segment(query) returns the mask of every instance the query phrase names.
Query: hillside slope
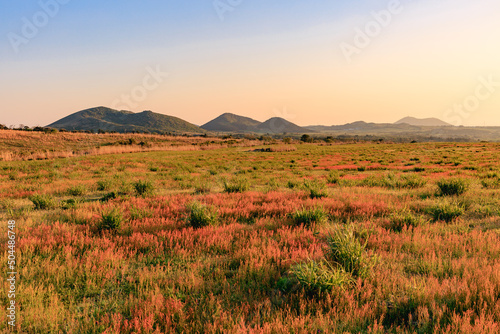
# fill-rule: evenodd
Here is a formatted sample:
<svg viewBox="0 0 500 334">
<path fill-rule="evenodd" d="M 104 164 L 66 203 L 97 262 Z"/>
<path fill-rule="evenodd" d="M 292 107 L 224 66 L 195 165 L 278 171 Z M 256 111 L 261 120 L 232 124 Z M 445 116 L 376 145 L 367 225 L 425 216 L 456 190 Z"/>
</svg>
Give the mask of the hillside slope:
<svg viewBox="0 0 500 334">
<path fill-rule="evenodd" d="M 451 126 L 451 124 L 445 122 L 437 118 L 427 118 L 421 119 L 413 117 L 406 117 L 394 123 L 395 124 L 407 124 L 415 126 Z"/>
<path fill-rule="evenodd" d="M 135 113 L 128 111 L 120 111 L 104 107 L 97 107 L 80 111 L 63 118 L 47 126 L 49 127 L 59 129 L 87 131 L 86 130 L 96 131 L 100 129 L 108 131 L 125 132 L 139 131 L 140 132 L 163 133 L 205 133 L 206 131 L 194 125 L 179 118 L 149 111 L 144 111 L 140 113 Z"/>
<path fill-rule="evenodd" d="M 201 126 L 201 128 L 209 131 L 226 132 L 246 132 L 262 123 L 250 118 L 237 115 L 229 113 L 226 113 L 221 115 L 213 120 Z"/>
</svg>

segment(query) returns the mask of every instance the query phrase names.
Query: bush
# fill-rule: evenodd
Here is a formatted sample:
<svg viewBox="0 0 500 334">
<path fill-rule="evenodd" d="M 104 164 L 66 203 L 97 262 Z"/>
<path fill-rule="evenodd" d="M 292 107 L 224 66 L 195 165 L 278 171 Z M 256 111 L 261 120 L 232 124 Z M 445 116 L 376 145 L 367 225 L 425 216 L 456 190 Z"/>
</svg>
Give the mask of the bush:
<svg viewBox="0 0 500 334">
<path fill-rule="evenodd" d="M 249 183 L 247 179 L 245 178 L 238 178 L 230 181 L 224 180 L 224 191 L 228 193 L 239 193 L 247 191 L 249 188 Z"/>
<path fill-rule="evenodd" d="M 137 194 L 137 195 L 142 196 L 149 195 L 147 194 L 152 194 L 154 190 L 154 187 L 152 183 L 153 182 L 140 180 L 134 183 L 133 182 L 133 186 Z"/>
<path fill-rule="evenodd" d="M 294 212 L 291 217 L 295 225 L 303 225 L 307 227 L 317 223 L 321 223 L 327 221 L 327 215 L 322 208 L 316 208 L 312 209 L 304 209 Z"/>
<path fill-rule="evenodd" d="M 56 207 L 56 203 L 53 197 L 49 195 L 34 195 L 29 197 L 30 201 L 32 201 L 35 207 L 35 210 L 45 210 L 52 209 Z"/>
<path fill-rule="evenodd" d="M 118 230 L 123 222 L 123 216 L 121 212 L 117 209 L 113 209 L 106 212 L 101 213 L 101 220 L 98 222 L 97 227 L 99 231 L 107 230 L 114 231 Z"/>
<path fill-rule="evenodd" d="M 364 277 L 368 275 L 371 268 L 371 260 L 366 257 L 365 252 L 365 245 L 362 245 L 356 238 L 352 229 L 350 228 L 338 228 L 328 237 L 327 242 L 329 247 L 328 252 L 329 258 L 341 266 L 348 272 L 355 276 Z"/>
<path fill-rule="evenodd" d="M 214 226 L 218 225 L 219 221 L 218 220 L 218 216 L 217 212 L 213 209 L 203 205 L 198 202 L 194 202 L 187 206 L 189 211 L 189 216 L 188 220 L 190 225 L 194 228 L 199 228 L 207 226 Z"/>
<path fill-rule="evenodd" d="M 441 220 L 446 222 L 450 222 L 464 214 L 465 210 L 464 206 L 460 205 L 456 203 L 442 203 L 438 205 L 430 208 L 430 213 L 433 217 L 433 221 L 439 221 Z"/>
<path fill-rule="evenodd" d="M 67 194 L 71 196 L 82 196 L 86 193 L 86 189 L 84 185 L 76 185 L 78 186 L 69 187 L 71 188 L 67 189 Z"/>
<path fill-rule="evenodd" d="M 437 183 L 440 193 L 438 194 L 445 196 L 461 195 L 461 194 L 465 193 L 468 189 L 468 183 L 466 180 L 459 178 L 454 178 L 450 179 L 445 179 L 441 180 Z"/>
<path fill-rule="evenodd" d="M 309 191 L 309 196 L 311 199 L 327 197 L 328 193 L 325 185 L 316 181 L 304 181 L 304 186 L 307 191 Z"/>
<path fill-rule="evenodd" d="M 353 281 L 351 275 L 340 268 L 335 268 L 325 262 L 319 262 L 310 260 L 309 262 L 298 264 L 292 267 L 289 272 L 294 279 L 308 292 L 329 291 L 336 287 L 342 287 L 347 284 L 349 284 Z"/>
</svg>

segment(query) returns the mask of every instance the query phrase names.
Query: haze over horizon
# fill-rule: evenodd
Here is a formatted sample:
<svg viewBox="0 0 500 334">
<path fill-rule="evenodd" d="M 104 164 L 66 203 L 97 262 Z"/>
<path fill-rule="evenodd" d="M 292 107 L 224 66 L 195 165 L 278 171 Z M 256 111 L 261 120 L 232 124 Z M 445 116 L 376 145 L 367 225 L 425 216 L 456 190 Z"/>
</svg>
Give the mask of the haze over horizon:
<svg viewBox="0 0 500 334">
<path fill-rule="evenodd" d="M 100 105 L 139 112 L 149 110 L 178 117 L 195 124 L 201 125 L 226 112 L 263 120 L 273 117 L 282 117 L 300 126 L 342 124 L 358 121 L 392 123 L 404 117 L 437 118 L 455 125 L 500 125 L 500 2 L 493 0 L 392 1 L 360 0 L 347 3 L 319 0 L 312 3 L 296 0 L 254 1 L 194 0 L 189 2 L 174 0 L 162 2 L 124 0 L 119 3 L 109 1 L 32 0 L 2 3 L 3 19 L 0 23 L 0 72 L 2 76 L 0 83 L 0 124 L 46 125 L 77 111 Z"/>
</svg>

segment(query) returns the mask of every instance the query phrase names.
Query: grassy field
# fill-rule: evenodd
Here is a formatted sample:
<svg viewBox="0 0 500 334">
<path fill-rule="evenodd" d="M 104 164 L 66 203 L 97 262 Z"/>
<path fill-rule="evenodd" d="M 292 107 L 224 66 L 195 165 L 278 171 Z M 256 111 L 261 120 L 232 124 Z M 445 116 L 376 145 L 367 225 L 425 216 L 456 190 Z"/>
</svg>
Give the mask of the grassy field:
<svg viewBox="0 0 500 334">
<path fill-rule="evenodd" d="M 17 220 L 18 273 L 17 294 L 19 332 L 34 333 L 452 333 L 500 333 L 500 145 L 491 143 L 447 143 L 318 145 L 293 143 L 262 146 L 242 141 L 207 150 L 176 150 L 78 156 L 41 160 L 0 162 L 0 207 L 4 230 L 9 219 Z M 2 279 L 1 309 L 6 315 L 8 283 Z M 1 232 L 2 262 L 7 263 L 7 234 Z M 5 320 L 0 323 L 0 329 L 8 328 Z"/>
</svg>

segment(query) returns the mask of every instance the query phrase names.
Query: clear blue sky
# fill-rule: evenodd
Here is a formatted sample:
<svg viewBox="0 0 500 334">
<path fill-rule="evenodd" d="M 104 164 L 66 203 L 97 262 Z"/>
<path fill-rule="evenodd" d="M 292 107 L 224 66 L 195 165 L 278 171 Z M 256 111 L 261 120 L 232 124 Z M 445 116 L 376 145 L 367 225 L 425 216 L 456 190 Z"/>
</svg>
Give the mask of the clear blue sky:
<svg viewBox="0 0 500 334">
<path fill-rule="evenodd" d="M 275 116 L 285 116 L 299 124 L 337 124 L 359 120 L 391 122 L 406 116 L 447 118 L 465 124 L 480 124 L 489 119 L 500 126 L 500 87 L 467 113 L 460 114 L 452 108 L 476 92 L 479 76 L 500 75 L 500 6 L 497 0 L 464 1 L 400 1 L 401 11 L 392 15 L 390 22 L 372 37 L 369 44 L 347 58 L 341 47 L 343 42 L 353 46 L 357 28 L 365 29 L 374 19 L 372 11 L 386 11 L 392 1 L 353 1 L 245 0 L 220 16 L 212 0 L 139 1 L 73 0 L 61 5 L 53 17 L 45 13 L 40 3 L 53 4 L 56 0 L 35 1 L 2 1 L 0 27 L 0 102 L 0 123 L 12 124 L 45 125 L 76 111 L 98 105 L 119 106 L 137 112 L 147 109 L 180 117 L 199 125 L 225 112 L 232 112 L 262 120 Z M 139 91 L 152 68 L 169 74 L 153 84 L 146 95 L 128 100 L 122 97 Z M 27 38 L 22 28 L 37 21 L 41 27 Z M 13 36 L 23 38 L 25 42 L 13 47 Z M 232 3 L 222 0 L 218 4 Z"/>
</svg>

